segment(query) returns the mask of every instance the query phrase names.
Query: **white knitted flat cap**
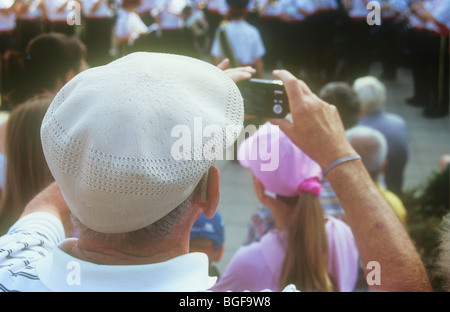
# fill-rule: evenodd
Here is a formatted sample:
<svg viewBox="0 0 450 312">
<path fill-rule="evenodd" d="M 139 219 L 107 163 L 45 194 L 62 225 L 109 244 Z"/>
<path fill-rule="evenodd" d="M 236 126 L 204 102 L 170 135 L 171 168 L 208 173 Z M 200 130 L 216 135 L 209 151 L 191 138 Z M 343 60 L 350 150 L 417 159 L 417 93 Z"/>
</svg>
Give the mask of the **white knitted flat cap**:
<svg viewBox="0 0 450 312">
<path fill-rule="evenodd" d="M 52 102 L 42 123 L 41 134 L 44 153 L 50 169 L 72 213 L 90 229 L 103 233 L 120 233 L 133 231 L 148 226 L 163 217 L 189 197 L 202 177 L 214 163 L 214 159 L 186 160 L 175 160 L 171 153 L 172 144 L 180 138 L 170 135 L 177 125 L 187 125 L 194 133 L 194 119 L 201 119 L 203 127 L 210 125 L 218 126 L 225 131 L 228 126 L 243 126 L 243 100 L 235 83 L 215 66 L 196 59 L 176 55 L 138 52 L 128 55 L 107 65 L 86 70 L 78 75 L 63 87 Z M 225 149 L 233 144 L 234 137 L 214 136 L 203 137 L 201 146 L 191 144 L 192 156 L 202 147 L 220 145 Z"/>
</svg>

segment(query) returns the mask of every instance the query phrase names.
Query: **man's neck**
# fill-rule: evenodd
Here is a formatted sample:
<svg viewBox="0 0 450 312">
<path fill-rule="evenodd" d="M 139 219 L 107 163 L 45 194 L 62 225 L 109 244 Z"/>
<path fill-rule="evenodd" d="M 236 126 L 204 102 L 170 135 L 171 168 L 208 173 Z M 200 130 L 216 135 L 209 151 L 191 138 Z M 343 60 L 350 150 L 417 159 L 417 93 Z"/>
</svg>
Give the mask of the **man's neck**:
<svg viewBox="0 0 450 312">
<path fill-rule="evenodd" d="M 188 245 L 179 243 L 179 241 L 174 244 L 173 242 L 168 242 L 157 244 L 157 247 L 150 244 L 142 248 L 136 248 L 128 247 L 124 249 L 113 247 L 106 247 L 97 243 L 84 240 L 83 238 L 80 238 L 70 251 L 71 255 L 81 260 L 98 264 L 107 265 L 137 265 L 157 263 L 167 261 L 173 258 L 180 256 L 189 252 Z"/>
</svg>

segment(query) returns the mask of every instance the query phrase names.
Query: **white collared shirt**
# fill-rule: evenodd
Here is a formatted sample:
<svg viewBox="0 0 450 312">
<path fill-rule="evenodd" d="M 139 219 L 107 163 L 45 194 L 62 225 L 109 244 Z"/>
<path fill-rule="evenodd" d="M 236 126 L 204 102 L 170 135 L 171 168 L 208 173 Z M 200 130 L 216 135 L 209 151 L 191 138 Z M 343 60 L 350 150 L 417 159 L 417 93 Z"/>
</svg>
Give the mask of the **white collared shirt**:
<svg viewBox="0 0 450 312">
<path fill-rule="evenodd" d="M 45 1 L 45 5 L 47 10 L 48 18 L 51 21 L 63 21 L 67 20 L 67 17 L 70 12 L 70 6 L 66 6 L 65 10 L 62 10 L 62 12 L 58 12 L 58 9 L 62 6 L 66 4 L 67 4 L 67 0 L 43 0 Z"/>
<path fill-rule="evenodd" d="M 39 7 L 41 4 L 43 0 L 30 0 L 29 3 L 28 11 L 25 13 L 20 14 L 20 18 L 32 19 L 36 18 L 40 18 L 42 15 L 42 11 L 40 7 Z"/>
<path fill-rule="evenodd" d="M 389 9 L 381 12 L 382 19 L 385 18 L 393 18 L 399 13 L 401 13 L 407 10 L 408 6 L 408 1 L 406 0 L 384 0 L 380 1 L 381 5 L 381 9 L 385 8 Z"/>
<path fill-rule="evenodd" d="M 261 12 L 261 16 L 266 17 L 277 17 L 281 14 L 282 10 L 281 6 L 279 1 L 274 2 L 270 0 L 256 0 L 258 8 L 263 8 L 267 2 L 269 2 L 268 3 L 265 9 Z"/>
<path fill-rule="evenodd" d="M 163 291 L 167 292 L 174 291 L 206 291 L 215 284 L 216 278 L 208 276 L 208 257 L 201 253 L 190 253 L 177 257 L 165 262 L 145 265 L 100 265 L 80 260 L 66 252 L 76 243 L 76 239 L 64 239 L 64 229 L 59 219 L 49 213 L 39 212 L 28 215 L 14 224 L 8 234 L 0 238 L 0 291 L 25 291 L 29 292 L 46 291 L 77 291 L 88 292 L 105 291 L 120 292 Z"/>
<path fill-rule="evenodd" d="M 338 9 L 338 3 L 335 1 L 337 0 L 314 0 L 313 3 L 314 11 L 321 10 L 333 10 Z"/>
<path fill-rule="evenodd" d="M 225 27 L 227 36 L 236 58 L 242 65 L 254 65 L 256 58 L 262 58 L 266 52 L 265 47 L 260 34 L 257 28 L 245 21 L 230 21 Z M 211 54 L 215 57 L 219 58 L 222 57 L 222 53 L 219 41 L 216 37 L 211 48 Z"/>
<path fill-rule="evenodd" d="M 436 20 L 441 23 L 445 25 L 449 30 L 450 28 L 450 1 L 446 0 L 435 0 L 434 3 L 427 8 Z M 438 31 L 438 28 L 434 23 L 430 22 L 426 24 L 426 28 L 434 31 Z"/>
<path fill-rule="evenodd" d="M 6 15 L 0 14 L 0 31 L 7 31 L 14 30 L 16 25 L 16 16 L 12 11 L 10 14 Z M 14 1 L 15 0 L 0 0 L 0 9 L 5 9 L 9 8 L 13 5 Z"/>
<path fill-rule="evenodd" d="M 370 12 L 367 8 L 367 2 L 364 0 L 353 0 L 351 5 L 351 9 L 349 11 L 349 16 L 353 18 L 366 18 L 369 12 Z"/>
<path fill-rule="evenodd" d="M 228 13 L 229 8 L 227 3 L 226 0 L 210 0 L 207 5 L 207 10 L 218 13 L 222 15 L 224 15 Z"/>
<path fill-rule="evenodd" d="M 424 0 L 423 2 L 424 8 L 428 11 L 441 23 L 446 25 L 450 30 L 450 2 L 445 0 Z M 418 18 L 414 14 L 410 16 L 408 26 L 412 28 L 426 29 L 437 32 L 439 31 L 438 27 L 434 23 L 430 22 L 425 24 Z"/>
<path fill-rule="evenodd" d="M 123 9 L 119 9 L 118 14 L 115 25 L 115 33 L 116 37 L 121 39 L 126 38 L 128 39 L 128 44 L 133 45 L 135 40 L 140 37 L 140 35 L 147 33 L 148 28 L 142 20 L 137 13 L 128 11 Z"/>
<path fill-rule="evenodd" d="M 141 5 L 137 8 L 137 12 L 140 14 L 141 13 L 151 12 L 157 5 L 158 4 L 158 0 L 142 0 Z"/>
</svg>

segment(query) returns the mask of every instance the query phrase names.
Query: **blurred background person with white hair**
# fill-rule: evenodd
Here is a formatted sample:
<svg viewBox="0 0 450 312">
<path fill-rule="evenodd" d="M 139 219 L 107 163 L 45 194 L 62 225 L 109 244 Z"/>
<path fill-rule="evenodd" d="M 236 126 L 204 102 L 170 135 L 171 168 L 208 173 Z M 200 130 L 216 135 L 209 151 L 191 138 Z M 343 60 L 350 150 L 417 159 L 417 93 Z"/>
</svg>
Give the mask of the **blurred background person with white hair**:
<svg viewBox="0 0 450 312">
<path fill-rule="evenodd" d="M 387 168 L 387 161 L 388 147 L 387 140 L 381 132 L 372 128 L 363 126 L 355 126 L 347 131 L 347 136 L 352 146 L 361 157 L 366 168 L 373 180 L 382 194 L 388 202 L 404 225 L 406 224 L 407 212 L 400 198 L 380 184 L 380 178 Z"/>
<path fill-rule="evenodd" d="M 353 89 L 357 94 L 360 104 L 360 119 L 359 124 L 373 128 L 381 132 L 386 138 L 388 147 L 387 156 L 387 166 L 384 177 L 384 182 L 387 188 L 401 198 L 403 189 L 404 172 L 409 158 L 409 137 L 407 124 L 404 118 L 398 115 L 386 111 L 387 94 L 385 85 L 375 77 L 371 76 L 366 76 L 354 80 Z M 383 183 L 383 176 L 380 181 Z"/>
</svg>

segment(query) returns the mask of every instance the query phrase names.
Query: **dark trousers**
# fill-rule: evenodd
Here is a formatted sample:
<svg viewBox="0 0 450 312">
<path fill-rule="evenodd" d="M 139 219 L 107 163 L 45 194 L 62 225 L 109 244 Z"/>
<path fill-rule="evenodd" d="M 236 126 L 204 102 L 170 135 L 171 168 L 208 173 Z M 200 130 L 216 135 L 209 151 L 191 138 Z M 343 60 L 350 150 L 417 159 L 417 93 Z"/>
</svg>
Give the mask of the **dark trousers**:
<svg viewBox="0 0 450 312">
<path fill-rule="evenodd" d="M 351 19 L 346 33 L 346 50 L 345 54 L 346 64 L 346 68 L 344 74 L 345 80 L 352 84 L 354 80 L 360 77 L 368 75 L 371 62 L 370 37 L 370 27 L 365 19 Z"/>
<path fill-rule="evenodd" d="M 394 79 L 396 76 L 397 69 L 399 65 L 400 61 L 402 45 L 402 39 L 401 30 L 403 25 L 394 19 L 390 20 L 383 20 L 381 27 L 379 42 L 381 47 L 380 52 L 380 57 L 382 65 L 383 71 L 383 78 Z"/>
<path fill-rule="evenodd" d="M 284 48 L 282 37 L 280 35 L 282 32 L 282 23 L 280 19 L 276 18 L 262 18 L 258 21 L 257 26 L 261 34 L 264 45 L 266 49 L 266 53 L 263 58 L 264 62 L 264 66 L 266 70 L 271 70 L 275 69 L 278 65 L 278 61 L 280 61 L 282 57 L 282 52 Z"/>
<path fill-rule="evenodd" d="M 307 52 L 307 42 L 305 39 L 305 28 L 303 22 L 293 22 L 289 23 L 283 22 L 282 25 L 282 35 L 281 40 L 283 41 L 282 48 L 282 57 L 283 67 L 290 71 L 296 76 L 300 76 L 300 70 L 305 67 L 305 63 Z"/>
<path fill-rule="evenodd" d="M 194 50 L 193 39 L 193 35 L 188 29 L 184 28 L 178 29 L 170 29 L 162 30 L 162 35 L 160 39 L 160 43 L 158 44 L 160 52 L 165 53 L 177 54 L 182 55 L 193 56 Z"/>
<path fill-rule="evenodd" d="M 316 88 L 320 88 L 330 81 L 334 81 L 338 78 L 336 76 L 338 63 L 342 53 L 340 50 L 343 47 L 339 37 L 342 31 L 343 21 L 342 11 L 331 10 L 319 12 L 307 17 L 304 22 L 305 43 L 301 46 L 306 56 L 304 63 L 307 69 L 311 85 Z"/>
<path fill-rule="evenodd" d="M 13 31 L 9 32 L 0 32 L 0 53 L 2 54 L 6 52 L 7 50 L 16 48 L 15 47 L 14 44 L 14 35 Z"/>
<path fill-rule="evenodd" d="M 29 20 L 19 19 L 17 21 L 16 27 L 17 49 L 21 52 L 25 52 L 28 45 L 31 40 L 40 34 L 42 30 L 41 27 L 41 21 L 38 19 Z"/>
<path fill-rule="evenodd" d="M 112 30 L 114 23 L 112 19 L 108 18 L 86 18 L 85 23 L 85 27 L 83 35 L 83 40 L 86 46 L 87 50 L 87 56 L 86 58 L 88 63 L 91 67 L 103 65 L 108 63 L 111 59 L 110 52 L 112 40 Z"/>
<path fill-rule="evenodd" d="M 448 113 L 449 105 L 449 38 L 424 30 L 410 30 L 407 35 L 407 41 L 411 56 L 411 67 L 413 75 L 414 89 L 414 97 L 419 103 L 423 103 L 425 109 L 423 114 L 433 117 L 432 115 L 444 115 Z"/>
<path fill-rule="evenodd" d="M 204 10 L 206 20 L 207 20 L 209 27 L 207 37 L 208 35 L 209 40 L 209 44 L 208 51 L 212 50 L 211 49 L 212 44 L 215 37 L 216 32 L 219 26 L 223 19 L 223 16 L 218 13 L 209 11 L 210 10 Z"/>
<path fill-rule="evenodd" d="M 71 36 L 75 35 L 75 27 L 74 25 L 70 25 L 65 21 L 48 21 L 45 27 L 47 32 L 56 32 L 65 34 Z"/>
</svg>

